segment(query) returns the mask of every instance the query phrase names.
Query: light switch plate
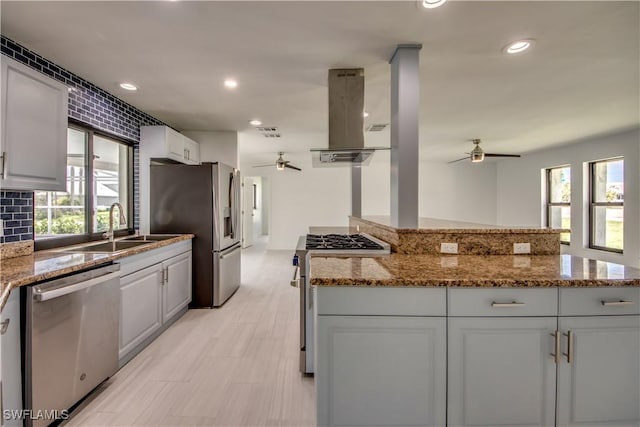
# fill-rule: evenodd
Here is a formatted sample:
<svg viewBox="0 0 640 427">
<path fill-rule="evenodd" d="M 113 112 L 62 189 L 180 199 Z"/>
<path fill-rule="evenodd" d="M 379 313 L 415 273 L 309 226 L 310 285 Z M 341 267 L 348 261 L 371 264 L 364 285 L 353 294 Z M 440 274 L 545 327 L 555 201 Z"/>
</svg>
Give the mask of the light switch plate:
<svg viewBox="0 0 640 427">
<path fill-rule="evenodd" d="M 457 254 L 458 252 L 458 244 L 456 243 L 441 243 L 441 248 L 440 252 L 442 253 Z"/>
<path fill-rule="evenodd" d="M 0 237 L 4 236 L 4 220 L 0 219 Z"/>
<path fill-rule="evenodd" d="M 514 254 L 530 254 L 531 250 L 530 247 L 530 243 L 514 243 L 513 246 L 513 250 Z"/>
</svg>

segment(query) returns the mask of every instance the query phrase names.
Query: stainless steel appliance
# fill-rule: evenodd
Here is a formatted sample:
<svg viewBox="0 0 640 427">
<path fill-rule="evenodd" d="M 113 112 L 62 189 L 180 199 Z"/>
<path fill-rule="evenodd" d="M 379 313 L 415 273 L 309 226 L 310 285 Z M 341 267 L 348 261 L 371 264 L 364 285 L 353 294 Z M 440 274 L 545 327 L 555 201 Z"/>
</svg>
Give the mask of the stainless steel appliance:
<svg viewBox="0 0 640 427">
<path fill-rule="evenodd" d="M 118 343 L 120 295 L 119 282 L 120 266 L 116 264 L 75 274 L 26 288 L 25 338 L 25 405 L 32 415 L 26 419 L 26 426 L 46 426 L 55 420 L 51 418 L 52 413 L 59 416 L 102 382 L 118 370 Z"/>
<path fill-rule="evenodd" d="M 370 256 L 391 253 L 389 244 L 364 233 L 348 234 L 309 234 L 299 238 L 293 262 L 297 267 L 291 284 L 300 288 L 300 372 L 312 375 L 314 371 L 314 332 L 313 293 L 309 283 L 309 274 L 310 258 L 312 254 L 322 254 L 360 256 Z"/>
<path fill-rule="evenodd" d="M 328 119 L 329 140 L 327 148 L 317 148 L 311 149 L 313 167 L 341 166 L 349 166 L 353 165 L 364 166 L 369 164 L 373 153 L 377 150 L 389 150 L 389 147 L 364 147 L 364 106 L 365 84 L 364 69 L 360 68 L 353 69 L 329 69 L 328 74 Z M 385 124 L 377 124 L 366 128 L 370 131 L 379 131 L 385 128 Z"/>
<path fill-rule="evenodd" d="M 200 165 L 166 164 L 150 166 L 150 229 L 152 233 L 168 234 L 175 233 L 191 233 L 195 235 L 193 242 L 193 307 L 216 307 L 222 305 L 240 286 L 241 251 L 240 208 L 240 177 L 237 169 L 221 163 L 204 163 Z"/>
</svg>

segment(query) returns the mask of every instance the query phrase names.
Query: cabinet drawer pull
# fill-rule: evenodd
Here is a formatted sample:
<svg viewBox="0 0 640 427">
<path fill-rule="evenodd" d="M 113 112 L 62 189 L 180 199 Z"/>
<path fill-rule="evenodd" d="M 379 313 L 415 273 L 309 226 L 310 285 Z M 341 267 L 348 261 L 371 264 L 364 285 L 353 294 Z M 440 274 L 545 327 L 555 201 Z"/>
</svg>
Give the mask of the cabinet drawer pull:
<svg viewBox="0 0 640 427">
<path fill-rule="evenodd" d="M 556 331 L 549 334 L 553 337 L 554 337 L 554 347 L 555 353 L 551 353 L 550 355 L 554 358 L 555 363 L 558 364 L 560 361 L 560 341 L 561 337 L 559 331 Z"/>
<path fill-rule="evenodd" d="M 0 334 L 3 335 L 7 332 L 10 322 L 10 318 L 8 318 L 0 323 Z"/>
<path fill-rule="evenodd" d="M 498 308 L 511 307 L 520 307 L 525 306 L 525 303 L 523 302 L 511 301 L 513 302 L 500 302 L 492 301 L 491 306 L 492 307 Z"/>
<path fill-rule="evenodd" d="M 563 353 L 567 360 L 567 363 L 572 363 L 573 359 L 573 334 L 572 330 L 562 334 L 567 337 L 567 353 Z"/>
<path fill-rule="evenodd" d="M 619 300 L 609 301 L 601 300 L 602 307 L 603 306 L 620 306 L 635 305 L 634 301 L 626 300 Z"/>
</svg>

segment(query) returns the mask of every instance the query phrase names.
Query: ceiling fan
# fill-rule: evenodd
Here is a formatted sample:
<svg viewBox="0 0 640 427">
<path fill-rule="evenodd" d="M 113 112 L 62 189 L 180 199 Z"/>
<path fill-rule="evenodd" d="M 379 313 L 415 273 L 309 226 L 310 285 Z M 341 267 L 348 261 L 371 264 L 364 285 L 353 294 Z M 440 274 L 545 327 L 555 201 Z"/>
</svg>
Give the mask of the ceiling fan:
<svg viewBox="0 0 640 427">
<path fill-rule="evenodd" d="M 482 162 L 485 157 L 521 157 L 520 155 L 514 154 L 505 154 L 485 153 L 483 149 L 480 147 L 481 139 L 472 139 L 473 144 L 475 144 L 474 149 L 470 152 L 468 156 L 452 161 L 447 163 L 452 163 L 468 159 L 471 159 L 471 162 Z"/>
<path fill-rule="evenodd" d="M 291 162 L 289 161 L 285 161 L 283 158 L 284 152 L 278 152 L 279 158 L 275 161 L 275 166 L 278 171 L 282 171 L 286 168 L 297 170 L 297 171 L 301 171 L 302 169 L 295 166 L 288 164 Z M 266 165 L 259 165 L 253 166 L 254 168 L 261 167 L 270 167 L 274 166 L 274 164 L 270 164 Z"/>
</svg>

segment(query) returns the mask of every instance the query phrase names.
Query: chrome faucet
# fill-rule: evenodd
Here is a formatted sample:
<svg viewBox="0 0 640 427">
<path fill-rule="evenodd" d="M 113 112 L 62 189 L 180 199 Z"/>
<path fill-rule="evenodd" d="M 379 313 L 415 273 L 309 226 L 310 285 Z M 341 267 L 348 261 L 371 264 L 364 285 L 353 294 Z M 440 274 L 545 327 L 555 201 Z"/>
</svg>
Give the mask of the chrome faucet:
<svg viewBox="0 0 640 427">
<path fill-rule="evenodd" d="M 109 213 L 109 228 L 107 232 L 103 234 L 103 238 L 108 238 L 109 242 L 114 242 L 113 217 L 113 212 L 115 207 L 117 206 L 119 210 L 120 215 L 119 222 L 120 225 L 126 225 L 126 219 L 123 208 L 117 201 L 110 206 Z"/>
</svg>

